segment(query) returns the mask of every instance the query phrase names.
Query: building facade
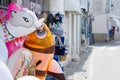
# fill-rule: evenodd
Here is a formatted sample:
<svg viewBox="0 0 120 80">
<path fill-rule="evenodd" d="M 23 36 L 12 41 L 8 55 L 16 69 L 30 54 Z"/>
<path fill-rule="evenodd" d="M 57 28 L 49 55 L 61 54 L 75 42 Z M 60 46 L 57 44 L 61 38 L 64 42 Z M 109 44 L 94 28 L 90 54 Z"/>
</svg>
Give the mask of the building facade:
<svg viewBox="0 0 120 80">
<path fill-rule="evenodd" d="M 109 33 L 112 28 L 113 24 L 116 28 L 115 33 L 115 40 L 119 40 L 120 39 L 119 34 L 119 28 L 120 26 L 119 15 L 120 17 L 119 12 L 120 12 L 119 9 L 120 3 L 119 5 L 120 1 L 120 0 L 115 1 L 113 0 L 91 0 L 90 5 L 91 3 L 90 8 L 90 14 L 92 17 L 92 32 L 94 36 L 94 39 L 96 42 L 101 41 L 110 41 L 110 33 Z M 114 19 L 113 20 L 111 23 L 110 17 Z M 115 23 L 112 23 L 113 22 Z"/>
</svg>

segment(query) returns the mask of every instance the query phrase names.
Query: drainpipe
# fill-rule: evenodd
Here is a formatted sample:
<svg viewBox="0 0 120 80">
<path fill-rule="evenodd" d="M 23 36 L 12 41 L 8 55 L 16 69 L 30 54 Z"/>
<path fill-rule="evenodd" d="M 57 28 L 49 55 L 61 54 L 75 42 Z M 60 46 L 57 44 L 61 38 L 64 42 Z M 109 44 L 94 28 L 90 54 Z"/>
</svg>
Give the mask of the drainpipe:
<svg viewBox="0 0 120 80">
<path fill-rule="evenodd" d="M 106 10 L 107 18 L 106 16 L 107 21 L 107 28 L 108 32 L 106 41 L 109 41 L 109 27 L 108 29 L 109 25 L 108 24 L 109 24 L 108 20 L 109 22 L 108 17 L 108 16 L 110 13 L 111 12 L 110 9 L 111 0 L 107 0 L 106 5 Z"/>
</svg>

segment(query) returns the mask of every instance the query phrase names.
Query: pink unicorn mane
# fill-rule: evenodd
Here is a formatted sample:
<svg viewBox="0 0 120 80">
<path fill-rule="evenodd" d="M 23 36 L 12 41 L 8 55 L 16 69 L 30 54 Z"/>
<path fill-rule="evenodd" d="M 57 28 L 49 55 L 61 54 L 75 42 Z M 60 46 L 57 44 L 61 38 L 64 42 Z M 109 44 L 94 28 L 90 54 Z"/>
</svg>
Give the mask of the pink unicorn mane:
<svg viewBox="0 0 120 80">
<path fill-rule="evenodd" d="M 14 2 L 10 3 L 10 5 L 8 6 L 7 13 L 7 20 L 9 20 L 11 16 L 10 14 L 12 10 L 18 11 L 23 10 L 24 10 L 24 8 L 19 6 L 19 5 Z"/>
</svg>

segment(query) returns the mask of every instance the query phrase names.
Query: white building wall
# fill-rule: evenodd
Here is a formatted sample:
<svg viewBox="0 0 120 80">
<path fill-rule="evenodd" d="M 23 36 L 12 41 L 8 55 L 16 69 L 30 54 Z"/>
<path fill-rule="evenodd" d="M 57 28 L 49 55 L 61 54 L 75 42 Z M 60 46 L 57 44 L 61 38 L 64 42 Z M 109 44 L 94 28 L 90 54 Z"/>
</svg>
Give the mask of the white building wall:
<svg viewBox="0 0 120 80">
<path fill-rule="evenodd" d="M 101 14 L 105 13 L 108 13 L 120 16 L 119 12 L 120 14 L 120 0 L 90 0 L 90 13 L 93 14 L 97 14 L 95 13 L 99 14 L 103 13 Z M 113 4 L 113 7 L 110 5 Z"/>
<path fill-rule="evenodd" d="M 81 0 L 80 2 L 81 6 L 83 6 L 88 12 L 88 4 L 89 0 Z"/>
<path fill-rule="evenodd" d="M 99 13 L 106 13 L 107 0 L 91 0 L 90 3 L 90 13 L 92 14 L 96 13 L 94 14 Z"/>
<path fill-rule="evenodd" d="M 107 20 L 105 16 L 102 15 L 112 16 L 116 16 L 118 19 L 120 15 L 120 0 L 93 0 L 91 1 L 90 2 L 90 13 L 93 17 L 92 31 L 95 35 L 96 32 L 98 37 L 99 35 L 97 34 L 105 33 L 106 31 L 106 34 L 101 35 L 102 37 L 101 38 L 107 34 L 107 38 L 108 37 L 108 33 L 107 33 L 109 30 L 111 26 L 109 25 L 110 23 L 108 19 Z M 118 31 L 115 35 L 116 40 L 119 36 L 119 40 L 120 39 L 119 35 L 120 35 Z M 97 16 L 93 16 L 96 14 L 97 14 Z M 117 21 L 116 22 L 117 24 Z M 105 26 L 102 26 L 103 25 Z M 119 30 L 120 32 L 120 29 Z"/>
<path fill-rule="evenodd" d="M 107 16 L 108 15 L 104 14 L 99 15 L 101 14 L 95 14 L 93 15 L 94 17 L 94 21 L 92 21 L 92 33 L 108 33 L 108 27 L 107 20 Z"/>
<path fill-rule="evenodd" d="M 78 0 L 64 0 L 65 4 L 65 11 L 71 11 L 80 13 L 81 12 L 80 5 L 80 1 Z"/>
<path fill-rule="evenodd" d="M 50 12 L 55 13 L 60 12 L 58 13 L 64 14 L 64 0 L 50 0 Z"/>
<path fill-rule="evenodd" d="M 109 6 L 110 8 L 110 14 L 117 15 L 115 16 L 120 16 L 119 12 L 120 14 L 120 0 L 111 0 L 111 3 Z M 113 7 L 111 7 L 111 4 L 114 4 L 113 5 Z"/>
</svg>

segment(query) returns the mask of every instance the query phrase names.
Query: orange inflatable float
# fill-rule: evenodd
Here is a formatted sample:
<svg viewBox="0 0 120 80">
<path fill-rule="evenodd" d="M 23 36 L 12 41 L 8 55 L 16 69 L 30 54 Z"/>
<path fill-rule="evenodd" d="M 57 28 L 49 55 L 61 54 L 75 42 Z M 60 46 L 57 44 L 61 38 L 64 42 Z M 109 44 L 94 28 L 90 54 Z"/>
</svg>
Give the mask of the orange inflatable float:
<svg viewBox="0 0 120 80">
<path fill-rule="evenodd" d="M 36 76 L 41 79 L 43 80 L 47 74 L 51 75 L 59 79 L 60 80 L 65 80 L 65 77 L 63 72 L 59 64 L 53 59 L 54 55 L 55 48 L 54 47 L 54 41 L 51 33 L 48 27 L 44 24 L 43 23 L 42 27 L 37 27 L 37 30 L 28 35 L 26 38 L 23 46 L 28 49 L 31 50 L 32 53 L 36 63 Z"/>
</svg>

